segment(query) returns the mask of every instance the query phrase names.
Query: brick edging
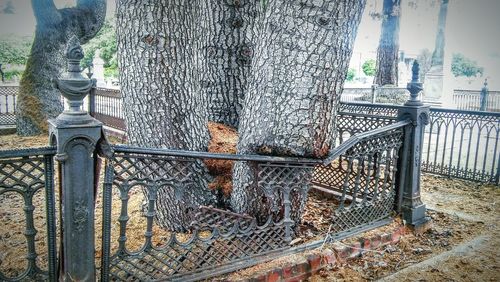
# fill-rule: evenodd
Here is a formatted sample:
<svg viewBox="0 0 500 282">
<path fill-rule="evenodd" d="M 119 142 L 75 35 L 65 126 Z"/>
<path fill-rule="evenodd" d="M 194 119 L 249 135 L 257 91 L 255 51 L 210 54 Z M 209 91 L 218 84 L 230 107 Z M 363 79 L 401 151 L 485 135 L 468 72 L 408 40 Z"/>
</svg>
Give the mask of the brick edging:
<svg viewBox="0 0 500 282">
<path fill-rule="evenodd" d="M 314 254 L 307 256 L 307 261 L 298 263 L 292 263 L 257 275 L 251 278 L 243 279 L 237 281 L 246 282 L 256 282 L 299 281 L 308 278 L 323 268 L 334 265 L 338 262 L 344 261 L 350 258 L 359 257 L 367 250 L 373 250 L 380 247 L 391 244 L 395 244 L 399 242 L 401 237 L 406 231 L 406 227 L 402 226 L 393 230 L 392 232 L 375 235 L 368 238 L 360 238 L 357 242 L 347 245 L 337 243 L 333 243 L 333 250 L 325 250 L 318 254 Z"/>
</svg>

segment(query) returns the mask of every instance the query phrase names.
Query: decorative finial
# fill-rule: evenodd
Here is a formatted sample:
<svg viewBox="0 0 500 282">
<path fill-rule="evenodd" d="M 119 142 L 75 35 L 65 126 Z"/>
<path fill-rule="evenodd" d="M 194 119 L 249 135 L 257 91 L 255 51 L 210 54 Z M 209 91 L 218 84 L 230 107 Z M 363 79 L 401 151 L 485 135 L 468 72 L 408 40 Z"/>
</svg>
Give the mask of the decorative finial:
<svg viewBox="0 0 500 282">
<path fill-rule="evenodd" d="M 413 63 L 412 70 L 412 82 L 419 82 L 419 64 L 417 60 L 416 59 Z"/>
<path fill-rule="evenodd" d="M 74 36 L 69 40 L 66 55 L 68 62 L 68 69 L 57 78 L 57 86 L 66 100 L 69 107 L 69 109 L 64 111 L 57 119 L 58 120 L 70 123 L 82 123 L 87 122 L 92 119 L 88 114 L 88 113 L 82 110 L 83 100 L 90 91 L 93 85 L 93 81 L 82 75 L 82 70 L 80 66 L 80 61 L 83 59 L 84 55 L 82 48 L 78 39 Z"/>
<path fill-rule="evenodd" d="M 79 41 L 76 36 L 72 36 L 68 42 L 68 45 L 66 51 L 66 55 L 68 62 L 68 71 L 71 72 L 80 72 L 81 70 L 80 63 L 84 56 L 83 50 L 81 46 Z"/>
<path fill-rule="evenodd" d="M 486 77 L 484 83 L 484 88 L 487 88 L 488 84 L 487 79 Z"/>
<path fill-rule="evenodd" d="M 69 41 L 67 49 L 66 54 L 68 60 L 76 60 L 81 61 L 84 57 L 83 49 L 82 48 L 79 41 L 76 37 L 77 36 L 72 36 Z"/>
<path fill-rule="evenodd" d="M 404 104 L 407 106 L 422 106 L 423 104 L 419 99 L 419 94 L 423 89 L 423 85 L 419 80 L 419 64 L 416 60 L 413 62 L 412 71 L 412 78 L 411 82 L 407 84 L 407 89 L 409 90 L 410 94 L 410 99 Z"/>
</svg>

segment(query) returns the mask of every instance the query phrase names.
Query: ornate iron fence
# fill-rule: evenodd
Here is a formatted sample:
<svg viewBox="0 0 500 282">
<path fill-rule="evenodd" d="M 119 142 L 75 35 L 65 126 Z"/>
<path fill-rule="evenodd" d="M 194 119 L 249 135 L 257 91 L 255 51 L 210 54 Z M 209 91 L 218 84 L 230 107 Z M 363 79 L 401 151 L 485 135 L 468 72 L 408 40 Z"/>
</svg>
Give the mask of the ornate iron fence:
<svg viewBox="0 0 500 282">
<path fill-rule="evenodd" d="M 54 148 L 32 148 L 34 149 L 0 151 L 0 200 L 2 204 L 2 214 L 0 222 L 6 223 L 11 222 L 16 222 L 16 226 L 8 225 L 0 231 L 1 246 L 4 253 L 0 260 L 0 281 L 23 281 L 27 280 L 36 281 L 45 280 L 56 281 L 56 226 L 54 184 L 54 173 L 53 158 L 56 152 Z M 24 234 L 25 240 L 18 238 L 22 232 L 15 232 L 16 227 L 25 227 Z M 41 231 L 46 240 L 35 240 L 35 236 Z M 37 229 L 36 225 L 45 226 L 46 230 Z M 37 195 L 45 191 L 45 196 Z M 23 213 L 25 218 L 20 217 Z M 22 255 L 23 249 L 26 253 Z M 45 213 L 42 212 L 45 206 Z M 41 200 L 45 198 L 45 203 Z M 44 254 L 41 258 L 40 253 Z"/>
<path fill-rule="evenodd" d="M 14 125 L 16 121 L 15 115 L 16 99 L 18 91 L 18 86 L 1 86 L 0 89 L 0 125 Z"/>
<path fill-rule="evenodd" d="M 488 182 L 499 184 L 500 168 L 500 113 L 495 113 L 431 108 L 429 124 L 426 128 L 425 132 L 422 161 L 422 171 L 457 178 L 475 181 Z M 377 104 L 351 103 L 341 104 L 339 127 L 340 143 L 353 134 L 396 122 L 398 110 L 402 108 L 401 106 L 392 106 Z"/>
<path fill-rule="evenodd" d="M 327 160 L 250 155 L 237 155 L 113 146 L 113 155 L 107 160 L 103 189 L 102 257 L 100 276 L 103 281 L 156 280 L 170 279 L 186 281 L 206 278 L 255 264 L 289 252 L 300 251 L 322 245 L 325 240 L 318 240 L 297 248 L 290 246 L 291 240 L 297 235 L 299 222 L 291 220 L 293 193 L 312 194 L 320 192 L 329 199 L 328 210 L 333 211 L 329 219 L 331 226 L 321 234 L 331 240 L 387 223 L 397 201 L 397 165 L 403 142 L 404 130 L 411 122 L 403 121 L 370 131 L 356 134 L 333 151 Z M 256 218 L 211 207 L 199 207 L 193 214 L 191 228 L 187 233 L 160 231 L 155 226 L 156 200 L 158 189 L 170 189 L 177 195 L 182 195 L 182 190 L 187 188 L 191 176 L 185 167 L 205 159 L 244 161 L 253 163 L 257 169 L 258 187 L 273 205 L 269 205 L 280 217 L 270 217 L 267 222 L 259 224 Z M 25 225 L 26 231 L 28 268 L 11 277 L 8 270 L 0 272 L 0 279 L 10 281 L 26 279 L 56 281 L 56 249 L 55 210 L 53 175 L 53 158 L 56 152 L 55 147 L 13 151 L 0 151 L 0 197 L 10 193 L 19 193 L 24 200 L 26 213 Z M 44 270 L 38 263 L 35 245 L 35 234 L 33 210 L 35 209 L 33 195 L 44 188 L 46 195 L 46 209 L 48 269 Z M 138 187 L 145 190 L 145 203 L 143 213 L 146 221 L 142 247 L 132 250 L 126 246 L 130 216 L 129 203 L 141 195 L 131 192 Z M 113 247 L 111 228 L 116 222 L 119 226 L 119 233 L 114 238 L 116 243 Z M 158 246 L 156 236 L 163 236 L 164 244 Z M 113 216 L 112 207 L 119 208 L 120 213 Z"/>
<path fill-rule="evenodd" d="M 215 269 L 228 267 L 237 262 L 241 268 L 251 264 L 246 258 L 276 253 L 288 248 L 291 232 L 289 191 L 297 185 L 295 176 L 306 170 L 311 170 L 316 160 L 292 161 L 280 160 L 280 158 L 256 156 L 221 155 L 199 152 L 160 150 L 115 146 L 113 156 L 106 167 L 106 183 L 104 189 L 104 206 L 103 255 L 101 277 L 103 281 L 126 281 L 130 279 L 143 281 L 199 278 L 211 276 Z M 246 161 L 258 164 L 259 184 L 260 189 L 269 189 L 268 193 L 277 194 L 283 199 L 284 218 L 277 222 L 271 218 L 265 223 L 259 226 L 256 219 L 248 216 L 210 207 L 200 207 L 195 211 L 190 211 L 193 215 L 192 229 L 188 233 L 174 232 L 166 232 L 164 245 L 156 246 L 152 243 L 157 235 L 153 230 L 154 218 L 157 208 L 157 197 L 159 189 L 169 189 L 167 193 L 176 193 L 177 204 L 182 204 L 183 194 L 192 175 L 189 175 L 189 167 L 206 158 Z M 131 188 L 141 186 L 145 191 L 147 206 L 145 213 L 147 220 L 143 246 L 135 253 L 126 246 L 128 214 L 128 204 Z M 110 209 L 112 205 L 112 194 L 115 189 L 119 193 L 121 202 L 121 212 L 118 218 L 120 229 L 117 250 L 110 256 L 110 235 L 109 231 L 112 220 Z"/>
<path fill-rule="evenodd" d="M 291 248 L 289 244 L 296 234 L 298 223 L 291 220 L 293 193 L 306 194 L 313 183 L 323 187 L 311 189 L 310 194 L 318 189 L 329 195 L 329 209 L 334 211 L 330 218 L 329 236 L 360 230 L 389 218 L 396 203 L 396 177 L 399 152 L 403 144 L 403 131 L 410 121 L 404 121 L 368 132 L 358 134 L 333 151 L 327 161 L 308 159 L 250 155 L 235 155 L 113 146 L 114 152 L 106 167 L 103 204 L 103 247 L 101 281 L 156 280 L 182 280 L 201 279 L 254 264 L 257 258 L 271 257 Z M 168 232 L 161 234 L 154 228 L 158 193 L 159 189 L 169 189 L 168 193 L 175 194 L 180 205 L 184 189 L 190 181 L 186 166 L 206 159 L 250 162 L 257 170 L 257 191 L 261 191 L 274 215 L 260 226 L 257 219 L 249 216 L 211 207 L 198 207 L 196 211 L 191 211 L 193 215 L 192 229 L 188 233 Z M 146 221 L 142 246 L 133 250 L 127 247 L 127 230 L 131 197 L 141 196 L 131 191 L 136 186 L 144 190 L 144 212 Z M 115 221 L 119 223 L 119 234 L 115 235 L 116 244 L 112 247 L 110 228 Z M 112 217 L 113 193 L 120 204 L 120 213 Z M 163 243 L 158 243 L 157 236 L 164 237 Z M 315 244 L 323 244 L 322 239 Z"/>
<path fill-rule="evenodd" d="M 404 129 L 411 121 L 402 121 L 377 129 L 357 134 L 339 146 L 326 161 L 327 165 L 320 165 L 316 167 L 313 182 L 321 187 L 326 188 L 339 201 L 338 206 L 334 213 L 332 226 L 331 230 L 335 233 L 362 226 L 388 217 L 396 202 L 396 179 L 400 150 L 403 144 Z"/>
<path fill-rule="evenodd" d="M 500 113 L 492 113 L 472 111 L 464 111 L 444 109 L 432 109 L 430 123 L 427 129 L 423 148 L 422 169 L 428 172 L 481 182 L 490 182 L 499 184 L 500 154 Z"/>
<path fill-rule="evenodd" d="M 430 116 L 430 124 L 427 128 L 425 137 L 424 156 L 422 160 L 423 170 L 432 173 L 471 180 L 478 181 L 499 183 L 499 163 L 498 132 L 500 127 L 498 123 L 498 114 L 473 112 L 432 108 Z M 393 123 L 397 120 L 397 113 L 401 106 L 390 105 L 359 103 L 342 103 L 339 112 L 340 117 L 338 127 L 340 144 L 353 134 L 376 128 Z M 124 132 L 126 127 L 121 107 L 121 96 L 119 90 L 96 88 L 89 97 L 89 113 L 109 127 Z M 0 124 L 15 124 L 15 118 L 14 109 L 17 86 L 1 86 L 0 91 Z M 467 92 L 468 97 L 477 97 L 477 105 L 479 105 L 479 90 L 475 96 Z M 495 92 L 490 91 L 489 99 L 495 96 Z"/>
<path fill-rule="evenodd" d="M 341 97 L 341 101 L 344 102 L 355 102 L 364 96 L 370 96 L 374 95 L 373 89 L 371 88 L 344 88 Z"/>
<path fill-rule="evenodd" d="M 406 88 L 396 87 L 380 87 L 373 84 L 371 88 L 344 88 L 341 97 L 341 101 L 345 103 L 354 102 L 380 103 L 387 104 L 392 104 L 401 105 L 408 100 L 409 96 L 409 92 Z"/>
<path fill-rule="evenodd" d="M 481 110 L 481 100 L 482 90 L 471 90 L 455 89 L 453 93 L 453 100 L 455 105 L 457 109 L 462 110 L 470 110 L 477 111 Z M 495 112 L 500 112 L 500 91 L 492 91 L 486 90 L 487 92 L 486 99 L 484 107 L 484 111 Z"/>
<path fill-rule="evenodd" d="M 122 102 L 120 90 L 114 89 L 101 88 L 97 88 L 92 90 L 89 96 L 89 111 L 90 115 L 102 122 L 107 126 L 121 131 L 125 131 L 126 127 L 123 113 L 122 108 Z"/>
<path fill-rule="evenodd" d="M 88 108 L 88 112 L 94 117 L 102 122 L 107 126 L 118 130 L 125 131 L 124 117 L 122 111 L 122 102 L 120 90 L 116 89 L 102 88 L 96 88 L 90 93 L 87 104 Z M 0 125 L 15 125 L 15 110 L 19 86 L 0 86 Z M 67 106 L 64 102 L 64 99 L 61 95 L 61 100 L 66 110 Z"/>
</svg>

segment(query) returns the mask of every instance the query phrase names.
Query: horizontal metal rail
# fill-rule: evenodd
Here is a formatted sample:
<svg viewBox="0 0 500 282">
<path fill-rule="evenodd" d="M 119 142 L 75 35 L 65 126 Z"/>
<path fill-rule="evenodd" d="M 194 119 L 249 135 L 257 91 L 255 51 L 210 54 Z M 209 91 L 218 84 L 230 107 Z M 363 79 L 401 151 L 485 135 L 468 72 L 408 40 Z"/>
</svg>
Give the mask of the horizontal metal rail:
<svg viewBox="0 0 500 282">
<path fill-rule="evenodd" d="M 338 146 L 333 149 L 328 156 L 323 162 L 324 166 L 329 164 L 343 154 L 348 150 L 358 143 L 368 138 L 373 137 L 377 135 L 385 132 L 389 132 L 394 130 L 399 129 L 411 124 L 411 120 L 407 119 L 409 120 L 400 121 L 390 125 L 382 127 L 369 131 L 361 133 L 356 134 L 351 137 L 347 140 Z"/>
<path fill-rule="evenodd" d="M 277 156 L 255 155 L 228 154 L 220 153 L 216 153 L 170 149 L 158 149 L 119 145 L 112 146 L 114 151 L 127 153 L 148 154 L 171 156 L 180 157 L 201 158 L 205 159 L 205 158 L 225 160 L 246 161 L 266 162 L 275 163 L 304 164 L 319 164 L 323 161 L 319 159 L 302 158 L 298 157 L 283 157 Z"/>
<path fill-rule="evenodd" d="M 0 158 L 6 158 L 25 157 L 39 155 L 55 155 L 56 153 L 56 148 L 57 147 L 54 146 L 50 147 L 44 147 L 34 148 L 22 149 L 4 150 L 0 150 Z"/>
</svg>

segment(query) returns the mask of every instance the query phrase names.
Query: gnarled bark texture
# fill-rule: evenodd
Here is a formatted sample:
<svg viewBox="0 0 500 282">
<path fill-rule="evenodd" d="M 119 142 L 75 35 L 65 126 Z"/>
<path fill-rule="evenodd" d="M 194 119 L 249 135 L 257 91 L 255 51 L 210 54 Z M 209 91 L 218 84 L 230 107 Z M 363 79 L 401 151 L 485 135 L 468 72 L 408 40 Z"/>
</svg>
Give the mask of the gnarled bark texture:
<svg viewBox="0 0 500 282">
<path fill-rule="evenodd" d="M 382 27 L 377 54 L 376 72 L 374 80 L 374 84 L 382 86 L 387 85 L 391 85 L 398 86 L 398 69 L 399 41 L 400 19 L 401 8 L 400 5 L 401 0 L 384 0 L 383 5 L 383 12 Z"/>
<path fill-rule="evenodd" d="M 346 76 L 355 37 L 365 2 L 356 0 L 325 1 L 311 0 L 299 1 L 273 0 L 268 2 L 262 24 L 259 28 L 255 55 L 239 129 L 238 151 L 243 154 L 252 153 L 321 158 L 327 155 L 335 139 L 336 115 L 342 87 Z M 258 185 L 254 167 L 245 162 L 240 162 L 235 165 L 231 203 L 235 211 L 248 213 L 264 220 L 269 214 L 268 209 L 271 204 Z M 292 220 L 299 221 L 305 204 L 306 194 L 292 192 Z M 308 187 L 300 188 L 307 191 Z"/>
<path fill-rule="evenodd" d="M 83 45 L 97 34 L 104 22 L 106 10 L 106 0 L 78 0 L 76 6 L 71 8 L 57 9 L 52 0 L 31 0 L 37 24 L 35 33 L 35 37 L 22 79 L 18 96 L 16 113 L 17 125 L 17 133 L 23 136 L 40 134 L 48 131 L 47 119 L 56 117 L 62 112 L 63 108 L 60 98 L 60 92 L 56 88 L 53 81 L 64 68 L 66 61 L 64 56 L 69 38 L 76 36 Z"/>
<path fill-rule="evenodd" d="M 254 28 L 259 11 L 260 3 L 256 0 L 207 0 L 201 1 L 203 14 L 199 23 L 202 27 L 201 40 L 203 40 L 201 62 L 201 94 L 208 98 L 208 120 L 225 124 L 237 128 L 239 124 L 239 118 L 241 111 L 252 59 L 254 52 Z"/>
<path fill-rule="evenodd" d="M 207 107 L 206 99 L 200 95 L 200 82 L 197 63 L 199 54 L 199 21 L 200 1 L 170 0 L 152 1 L 120 0 L 117 6 L 117 29 L 118 59 L 120 67 L 120 82 L 127 127 L 128 142 L 132 145 L 146 147 L 180 149 L 206 151 L 209 139 L 207 124 Z M 193 215 L 189 208 L 214 204 L 215 198 L 207 188 L 209 179 L 206 169 L 200 161 L 190 171 L 193 185 L 186 187 L 182 183 L 182 199 L 176 198 L 174 188 L 165 186 L 158 191 L 156 220 L 163 227 L 171 230 L 182 231 L 188 227 Z"/>
</svg>

